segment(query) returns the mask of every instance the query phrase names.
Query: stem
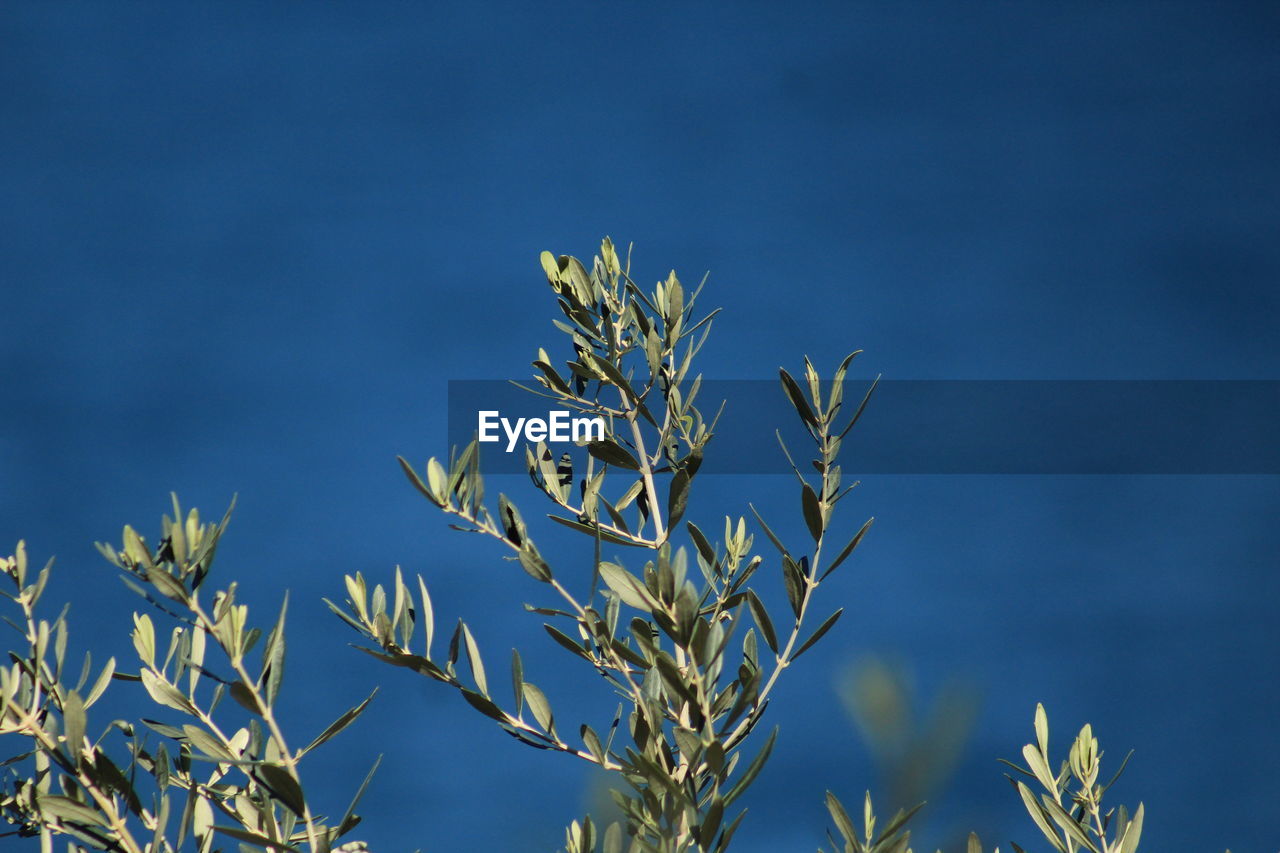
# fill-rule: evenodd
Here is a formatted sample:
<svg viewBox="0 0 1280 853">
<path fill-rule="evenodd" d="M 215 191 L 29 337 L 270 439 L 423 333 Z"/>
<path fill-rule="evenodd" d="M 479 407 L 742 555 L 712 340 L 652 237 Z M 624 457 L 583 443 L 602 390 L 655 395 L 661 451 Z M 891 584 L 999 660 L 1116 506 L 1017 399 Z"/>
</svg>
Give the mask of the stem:
<svg viewBox="0 0 1280 853">
<path fill-rule="evenodd" d="M 638 413 L 626 398 L 625 393 L 619 388 L 625 411 L 625 417 L 630 426 L 632 437 L 638 456 L 648 504 L 655 527 L 654 541 L 652 547 L 656 549 L 666 541 L 667 533 L 663 523 L 654 480 L 652 466 L 645 448 L 642 432 L 638 422 Z"/>
</svg>

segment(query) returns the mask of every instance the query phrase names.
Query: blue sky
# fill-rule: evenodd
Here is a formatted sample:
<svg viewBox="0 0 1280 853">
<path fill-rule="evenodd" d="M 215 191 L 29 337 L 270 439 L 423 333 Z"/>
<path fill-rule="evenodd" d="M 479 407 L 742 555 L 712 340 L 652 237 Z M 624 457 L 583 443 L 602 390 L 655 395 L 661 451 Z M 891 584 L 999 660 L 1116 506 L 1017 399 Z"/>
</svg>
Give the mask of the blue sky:
<svg viewBox="0 0 1280 853">
<path fill-rule="evenodd" d="M 829 370 L 850 348 L 864 348 L 861 375 L 908 379 L 1277 379 L 1280 17 L 1265 3 L 934 4 L 453 4 L 9 4 L 0 18 L 0 396 L 0 543 L 25 537 L 36 558 L 58 555 L 57 593 L 72 602 L 73 638 L 127 654 L 128 596 L 90 547 L 125 524 L 154 528 L 172 490 L 212 515 L 241 495 L 218 571 L 241 581 L 263 622 L 290 588 L 293 639 L 287 710 L 307 734 L 384 682 L 371 712 L 307 777 L 335 811 L 378 750 L 389 753 L 366 803 L 363 835 L 379 850 L 547 850 L 584 804 L 583 770 L 520 747 L 434 685 L 366 665 L 318 599 L 340 597 L 344 571 L 387 578 L 397 563 L 428 578 L 444 614 L 465 616 L 493 649 L 544 644 L 519 605 L 538 593 L 490 550 L 451 532 L 404 483 L 393 461 L 443 453 L 446 381 L 521 376 L 539 345 L 559 345 L 537 253 L 591 254 L 604 234 L 634 246 L 641 279 L 711 274 L 704 300 L 724 307 L 702 367 L 713 378 L 767 379 L 807 354 Z M 994 758 L 1017 755 L 1040 699 L 1060 734 L 1092 720 L 1112 758 L 1138 750 L 1118 796 L 1146 802 L 1151 847 L 1261 849 L 1276 842 L 1277 623 L 1280 486 L 1275 477 L 948 477 L 866 476 L 846 523 L 877 515 L 876 531 L 830 593 L 854 615 L 793 673 L 773 709 L 785 733 L 752 801 L 742 852 L 814 848 L 820 836 L 826 787 L 854 799 L 875 777 L 832 688 L 839 669 L 865 653 L 895 654 L 913 669 L 925 696 L 953 675 L 980 687 L 984 707 L 957 786 L 937 803 L 925 844 L 954 824 L 979 828 L 989 844 L 1035 839 Z M 803 533 L 780 477 L 712 479 L 692 512 L 741 514 L 748 493 L 790 532 Z M 545 650 L 546 683 L 566 699 L 591 685 L 558 674 L 556 650 Z"/>
</svg>

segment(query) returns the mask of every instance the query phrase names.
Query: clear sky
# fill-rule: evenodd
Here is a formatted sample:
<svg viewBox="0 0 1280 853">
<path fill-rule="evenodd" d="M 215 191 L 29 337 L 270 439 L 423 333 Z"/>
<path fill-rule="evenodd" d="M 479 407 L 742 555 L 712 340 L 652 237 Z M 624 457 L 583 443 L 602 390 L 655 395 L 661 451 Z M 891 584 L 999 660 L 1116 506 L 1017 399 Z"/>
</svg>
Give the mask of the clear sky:
<svg viewBox="0 0 1280 853">
<path fill-rule="evenodd" d="M 377 752 L 387 752 L 358 833 L 378 851 L 549 850 L 589 798 L 582 768 L 518 746 L 437 684 L 370 665 L 319 598 L 341 598 L 344 571 L 388 579 L 396 563 L 427 576 L 443 620 L 463 615 L 496 652 L 518 643 L 554 699 L 596 686 L 559 673 L 561 657 L 519 606 L 540 592 L 489 548 L 452 532 L 404 482 L 393 459 L 443 454 L 446 381 L 523 376 L 538 346 L 561 346 L 537 253 L 592 254 L 604 234 L 634 246 L 640 280 L 711 273 L 703 300 L 723 307 L 702 370 L 716 379 L 768 379 L 806 353 L 829 371 L 850 348 L 866 349 L 858 375 L 910 379 L 1279 379 L 1280 15 L 1271 3 L 816 3 L 808 4 L 8 3 L 0 17 L 0 544 L 26 537 L 35 559 L 58 555 L 56 593 L 72 602 L 73 640 L 128 656 L 129 595 L 91 548 L 126 524 L 155 529 L 172 489 L 210 515 L 241 498 L 217 571 L 240 582 L 263 623 L 290 589 L 292 654 L 284 708 L 303 738 L 384 682 L 370 713 L 313 765 L 307 787 L 337 812 Z M 1035 845 L 1035 834 L 994 759 L 1017 756 L 1041 699 L 1059 737 L 1091 720 L 1112 760 L 1137 749 L 1117 797 L 1146 803 L 1150 849 L 1274 849 L 1278 780 L 1280 481 L 1275 477 L 1011 477 L 866 476 L 845 523 L 876 515 L 877 527 L 830 594 L 851 609 L 831 639 L 799 664 L 771 710 L 783 733 L 735 847 L 746 853 L 814 849 L 825 825 L 824 789 L 854 801 L 877 779 L 833 688 L 839 671 L 865 653 L 894 655 L 911 669 L 926 699 L 954 676 L 980 689 L 983 707 L 956 786 L 939 797 L 920 839 L 929 845 L 955 826 L 978 828 L 988 843 Z M 712 520 L 745 513 L 744 494 L 801 535 L 782 477 L 712 478 L 690 510 Z M 519 495 L 518 478 L 493 485 Z"/>
</svg>

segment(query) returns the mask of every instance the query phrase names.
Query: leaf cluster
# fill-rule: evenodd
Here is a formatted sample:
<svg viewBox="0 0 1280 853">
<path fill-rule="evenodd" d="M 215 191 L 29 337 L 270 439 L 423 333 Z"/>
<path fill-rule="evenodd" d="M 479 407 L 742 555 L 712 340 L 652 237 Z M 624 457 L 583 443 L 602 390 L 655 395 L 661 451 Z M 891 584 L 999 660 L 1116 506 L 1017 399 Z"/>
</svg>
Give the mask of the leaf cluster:
<svg viewBox="0 0 1280 853">
<path fill-rule="evenodd" d="M 839 366 L 825 401 L 816 369 L 805 360 L 806 391 L 783 369 L 781 383 L 815 445 L 807 475 L 796 466 L 798 509 L 811 538 L 789 548 L 752 508 L 755 525 L 776 549 L 771 556 L 754 553 L 755 534 L 744 517 L 725 517 L 719 542 L 684 514 L 715 424 L 696 406 L 701 377 L 692 367 L 716 313 L 694 316 L 699 289 L 688 295 L 674 272 L 644 292 L 607 238 L 589 267 L 573 257 L 542 254 L 543 269 L 564 319 L 555 321 L 572 356 L 559 365 L 539 347 L 531 392 L 607 421 L 606 436 L 589 444 L 577 477 L 571 452 L 556 461 L 544 442 L 525 449 L 531 483 L 553 505 L 547 517 L 589 539 L 595 548 L 590 573 L 554 565 L 537 547 L 521 512 L 506 494 L 489 510 L 475 441 L 443 462 L 432 457 L 421 472 L 401 458 L 406 477 L 423 496 L 455 521 L 453 526 L 497 540 L 532 578 L 552 589 L 553 602 L 526 608 L 544 618 L 543 631 L 560 649 L 600 674 L 620 704 L 613 718 L 601 727 L 557 707 L 526 676 L 520 652 L 512 651 L 510 701 L 495 696 L 477 640 L 465 622 L 459 620 L 443 656 L 433 654 L 434 611 L 423 579 L 411 591 L 398 568 L 390 586 L 369 588 L 362 574 L 346 577 L 346 606 L 328 605 L 365 638 L 367 654 L 449 685 L 510 735 L 531 746 L 574 755 L 618 775 L 612 794 L 626 821 L 598 831 L 589 817 L 568 827 L 567 853 L 638 851 L 725 851 L 746 814 L 733 807 L 765 765 L 777 730 L 747 749 L 780 675 L 834 626 L 842 611 L 830 612 L 814 627 L 809 625 L 816 588 L 854 552 L 870 525 L 869 520 L 824 561 L 835 505 L 848 493 L 837 460 L 841 442 L 865 406 L 841 422 L 843 382 L 852 355 Z M 789 602 L 785 610 L 771 611 L 753 583 L 768 560 Z M 604 551 L 616 546 L 648 552 L 635 562 Z"/>
<path fill-rule="evenodd" d="M 163 517 L 161 538 L 153 549 L 131 526 L 125 526 L 120 546 L 99 543 L 99 550 L 170 627 L 166 643 L 149 613 L 133 613 L 131 634 L 138 670 L 125 672 L 112 657 L 96 672 L 88 652 L 75 680 L 67 662 L 68 634 L 66 608 L 52 623 L 39 618 L 36 610 L 52 567 L 46 566 L 31 582 L 24 543 L 0 567 L 13 590 L 4 593 L 20 614 L 8 623 L 22 635 L 26 649 L 10 652 L 12 667 L 0 670 L 0 734 L 21 736 L 27 750 L 6 761 L 6 786 L 0 797 L 0 812 L 20 836 L 39 836 L 46 850 L 56 835 L 69 838 L 71 850 L 97 849 L 135 853 L 170 853 L 187 848 L 204 853 L 228 849 L 352 851 L 364 848 L 360 842 L 337 843 L 359 823 L 354 801 L 336 822 L 311 812 L 298 769 L 303 757 L 350 725 L 370 700 L 348 711 L 300 751 L 289 748 L 275 710 L 285 671 L 287 599 L 268 632 L 250 624 L 248 606 L 236 603 L 236 584 L 211 592 L 205 586 L 219 539 L 227 527 L 231 510 L 216 524 L 203 523 L 194 508 L 184 517 L 174 495 L 173 518 Z M 161 719 L 113 720 L 100 730 L 92 729 L 88 713 L 114 680 L 138 683 Z M 223 704 L 229 696 L 237 710 Z"/>
</svg>

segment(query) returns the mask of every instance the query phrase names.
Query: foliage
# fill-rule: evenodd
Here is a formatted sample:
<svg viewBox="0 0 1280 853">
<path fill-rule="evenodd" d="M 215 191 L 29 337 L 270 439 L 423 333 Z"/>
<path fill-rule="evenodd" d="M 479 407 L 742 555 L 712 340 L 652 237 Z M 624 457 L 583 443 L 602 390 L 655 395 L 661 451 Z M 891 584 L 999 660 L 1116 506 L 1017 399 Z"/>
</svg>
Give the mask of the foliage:
<svg viewBox="0 0 1280 853">
<path fill-rule="evenodd" d="M 211 592 L 204 586 L 230 513 L 217 524 L 202 523 L 196 510 L 183 517 L 175 495 L 172 519 L 165 515 L 159 545 L 154 550 L 128 525 L 120 549 L 100 543 L 99 550 L 164 620 L 172 623 L 167 648 L 159 644 L 157 626 L 147 613 L 134 613 L 132 639 L 140 667 L 135 674 L 121 671 L 112 657 L 96 673 L 89 652 L 74 683 L 68 661 L 68 628 L 65 609 L 52 623 L 37 617 L 36 609 L 49 577 L 49 564 L 31 582 L 24 543 L 0 565 L 13 590 L 4 594 L 20 610 L 20 621 L 9 621 L 22 635 L 25 648 L 9 653 L 14 665 L 0 671 L 0 734 L 22 736 L 27 749 L 5 761 L 9 777 L 0 798 L 0 812 L 20 836 L 39 836 L 43 851 L 51 851 L 54 835 L 68 836 L 72 851 L 92 848 L 130 853 L 167 853 L 185 848 L 207 853 L 232 845 L 248 849 L 291 850 L 304 843 L 313 851 L 327 851 L 360 822 L 353 803 L 333 824 L 314 814 L 302 787 L 299 766 L 302 758 L 350 724 L 370 700 L 346 712 L 302 750 L 289 748 L 275 710 L 285 668 L 285 605 L 266 636 L 257 666 L 249 659 L 264 632 L 248 623 L 248 607 L 235 601 L 236 583 Z M 139 683 L 156 710 L 174 722 L 113 720 L 94 738 L 87 713 L 114 679 Z M 347 852 L 364 849 L 358 841 L 337 848 Z M 237 708 L 222 704 L 229 695 Z"/>
<path fill-rule="evenodd" d="M 674 272 L 648 292 L 640 288 L 607 237 L 589 269 L 574 257 L 542 255 L 542 266 L 564 319 L 554 321 L 574 353 L 561 370 L 545 349 L 538 349 L 532 392 L 607 421 L 606 436 L 556 460 L 543 442 L 525 452 L 534 489 L 553 505 L 548 518 L 583 537 L 593 554 L 589 581 L 537 547 L 518 506 L 504 494 L 487 503 L 476 442 L 419 470 L 400 459 L 410 483 L 459 528 L 495 540 L 551 600 L 527 607 L 556 646 L 596 674 L 619 707 L 610 720 L 585 720 L 583 711 L 552 701 L 527 675 L 518 650 L 510 658 L 510 699 L 500 698 L 471 627 L 459 619 L 443 651 L 435 647 L 436 619 L 424 579 L 410 587 L 398 567 L 388 585 L 370 585 L 361 572 L 345 577 L 346 605 L 325 603 L 366 642 L 360 648 L 374 659 L 424 675 L 455 689 L 472 708 L 527 745 L 576 757 L 609 772 L 621 819 L 600 827 L 588 816 L 566 828 L 565 853 L 721 853 L 729 848 L 746 815 L 738 801 L 764 768 L 778 733 L 761 726 L 781 675 L 835 626 L 841 614 L 817 592 L 863 541 L 871 520 L 840 533 L 834 510 L 856 484 L 843 484 L 838 451 L 871 397 L 846 407 L 842 392 L 852 353 L 825 383 L 807 358 L 801 380 L 780 369 L 781 386 L 812 441 L 808 459 L 798 465 L 785 445 L 806 540 L 785 543 L 750 504 L 750 518 L 726 516 L 718 542 L 685 513 L 715 425 L 696 405 L 702 378 L 692 368 L 716 312 L 697 316 L 698 288 L 688 294 Z M 0 667 L 0 736 L 24 744 L 7 759 L 0 811 L 19 836 L 38 836 L 44 852 L 61 836 L 72 850 L 174 853 L 179 850 L 356 851 L 361 842 L 338 844 L 360 821 L 354 810 L 374 770 L 336 821 L 315 811 L 299 770 L 304 757 L 353 723 L 374 696 L 345 712 L 300 750 L 289 746 L 276 708 L 284 678 L 286 602 L 270 630 L 253 627 L 232 583 L 210 592 L 207 586 L 216 547 L 230 516 L 206 525 L 194 509 L 184 517 L 175 496 L 154 549 L 128 525 L 120 546 L 98 546 L 169 629 L 164 654 L 150 613 L 132 614 L 137 672 L 119 670 L 113 658 L 97 669 L 88 653 L 74 684 L 68 667 L 66 610 L 50 623 L 36 613 L 51 568 L 30 577 L 24 544 L 2 563 L 22 640 L 9 668 Z M 1086 725 L 1056 776 L 1050 772 L 1045 714 L 1037 709 L 1036 744 L 1024 747 L 1021 774 L 1046 789 L 1038 799 L 1022 779 L 1012 779 L 1033 820 L 1056 850 L 1131 853 L 1137 848 L 1144 812 L 1103 810 L 1097 739 Z M 882 853 L 909 851 L 908 821 L 920 806 L 901 810 L 879 827 L 868 792 L 859 829 L 835 795 L 827 794 L 833 852 Z M 159 719 L 113 720 L 94 739 L 87 714 L 114 679 L 137 683 Z M 754 585 L 768 565 L 782 596 Z M 771 550 L 756 554 L 757 533 Z"/>
<path fill-rule="evenodd" d="M 586 444 L 586 467 L 575 481 L 569 453 L 556 464 L 546 444 L 525 450 L 529 476 L 554 509 L 550 518 L 594 541 L 594 572 L 577 592 L 536 546 L 515 502 L 500 494 L 496 514 L 487 507 L 475 441 L 444 464 L 432 457 L 421 475 L 402 459 L 406 474 L 423 495 L 465 529 L 491 537 L 509 549 L 525 571 L 554 592 L 554 606 L 533 607 L 551 639 L 602 676 L 621 702 L 613 719 L 604 727 L 575 720 L 576 739 L 565 736 L 565 710 L 554 711 L 543 691 L 526 678 L 518 650 L 511 661 L 513 699 L 503 707 L 490 689 L 479 646 L 466 622 L 459 622 L 444 658 L 432 657 L 432 607 L 425 584 L 418 578 L 417 599 L 398 571 L 388 593 L 377 585 L 370 594 L 362 574 L 347 577 L 347 607 L 329 606 L 373 644 L 368 654 L 451 685 L 477 710 L 528 745 L 574 755 L 618 775 L 613 795 L 626 820 L 599 833 L 603 851 L 725 851 L 745 814 L 733 808 L 770 756 L 776 730 L 747 750 L 780 675 L 830 630 L 842 612 L 838 608 L 810 627 L 818 586 L 858 547 L 870 521 L 831 555 L 832 511 L 846 494 L 837 457 L 843 439 L 863 408 L 841 422 L 843 379 L 853 355 L 842 362 L 825 401 L 816 369 L 805 360 L 806 391 L 783 369 L 781 379 L 815 446 L 809 475 L 794 466 L 800 509 L 812 541 L 786 546 L 753 509 L 756 522 L 777 551 L 789 609 L 771 612 L 750 582 L 765 559 L 756 553 L 746 518 L 724 518 L 722 542 L 715 542 L 692 520 L 679 527 L 714 427 L 695 404 L 702 378 L 691 369 L 716 313 L 696 316 L 698 289 L 688 296 L 674 271 L 649 294 L 641 290 L 606 238 L 589 272 L 575 257 L 542 255 L 542 265 L 567 322 L 556 321 L 575 353 L 562 374 L 544 348 L 537 351 L 535 389 L 562 406 L 606 419 L 607 434 Z M 597 830 L 589 818 L 568 828 L 567 853 L 595 850 Z M 603 555 L 605 545 L 642 549 L 633 569 Z M 470 666 L 469 680 L 455 666 L 464 652 Z M 419 611 L 424 628 L 420 645 L 412 639 Z"/>
</svg>

